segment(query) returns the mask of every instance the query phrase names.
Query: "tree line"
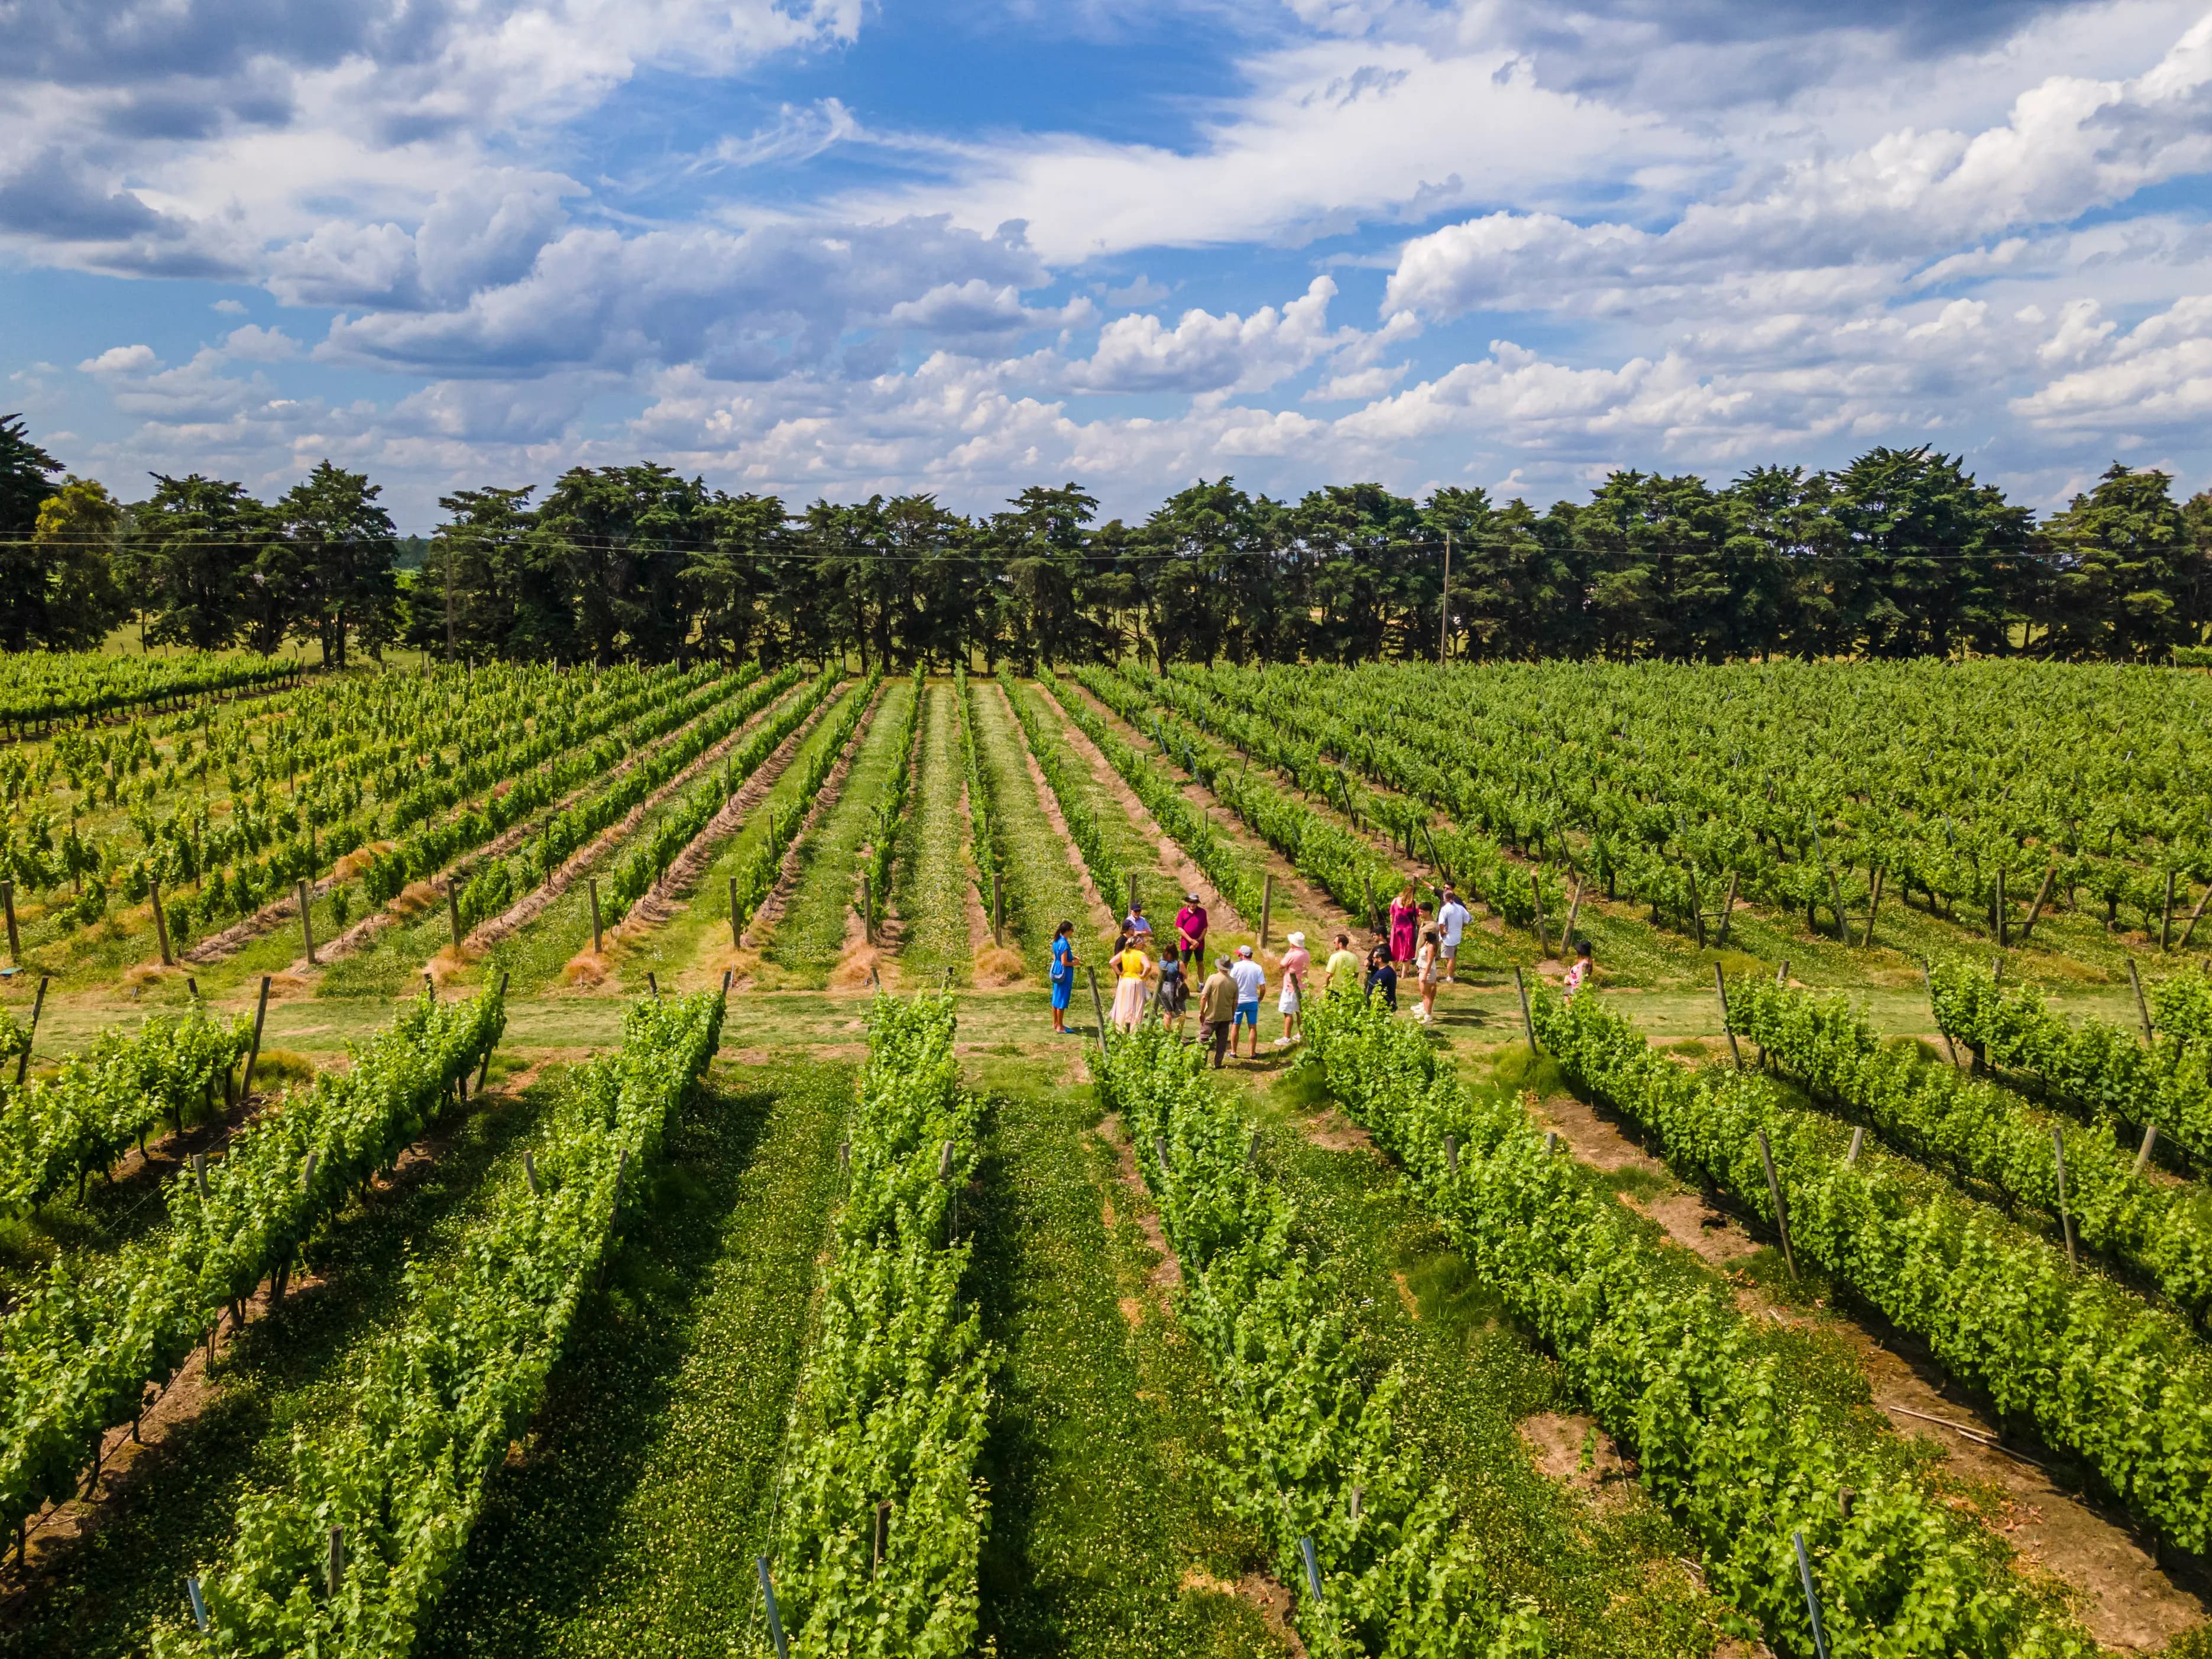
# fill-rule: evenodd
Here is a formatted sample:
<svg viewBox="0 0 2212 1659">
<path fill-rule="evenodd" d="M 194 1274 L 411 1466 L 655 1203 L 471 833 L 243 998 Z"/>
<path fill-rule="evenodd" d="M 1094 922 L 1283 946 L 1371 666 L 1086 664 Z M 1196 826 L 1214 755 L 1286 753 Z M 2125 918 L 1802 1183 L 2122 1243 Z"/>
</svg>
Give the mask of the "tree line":
<svg viewBox="0 0 2212 1659">
<path fill-rule="evenodd" d="M 270 502 L 232 481 L 156 474 L 146 499 L 130 504 L 63 468 L 12 416 L 0 421 L 0 647 L 85 647 L 134 619 L 147 643 L 276 649 L 313 641 L 332 664 L 400 644 L 459 656 L 599 663 L 712 654 L 778 663 L 857 655 L 864 664 L 1178 659 L 1643 658 L 1715 661 L 1767 656 L 2027 654 L 2054 659 L 2158 661 L 2212 635 L 2212 491 L 2179 501 L 2166 474 L 2116 465 L 2063 510 L 2041 520 L 1931 448 L 1875 448 L 1838 471 L 1757 466 L 1721 488 L 1695 476 L 1615 471 L 1583 501 L 1496 503 L 1482 489 L 1441 488 L 1419 502 L 1371 483 L 1324 486 L 1292 502 L 1246 492 L 1226 477 L 1176 492 L 1139 523 L 1097 520 L 1097 501 L 1074 484 L 1025 489 L 1000 512 L 965 517 L 923 493 L 791 508 L 774 495 L 724 493 L 655 464 L 570 470 L 545 489 L 495 486 L 455 492 L 412 571 L 376 485 L 327 461 Z"/>
</svg>

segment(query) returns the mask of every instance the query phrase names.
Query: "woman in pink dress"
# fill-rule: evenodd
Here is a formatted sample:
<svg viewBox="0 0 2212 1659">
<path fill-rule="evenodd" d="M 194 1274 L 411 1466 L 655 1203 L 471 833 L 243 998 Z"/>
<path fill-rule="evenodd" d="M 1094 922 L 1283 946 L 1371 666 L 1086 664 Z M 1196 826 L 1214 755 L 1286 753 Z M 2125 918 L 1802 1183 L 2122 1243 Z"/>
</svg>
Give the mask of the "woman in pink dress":
<svg viewBox="0 0 2212 1659">
<path fill-rule="evenodd" d="M 1407 964 L 1413 961 L 1419 915 L 1419 907 L 1413 887 L 1409 882 L 1391 902 L 1389 908 L 1389 942 L 1391 957 L 1395 963 Z"/>
</svg>

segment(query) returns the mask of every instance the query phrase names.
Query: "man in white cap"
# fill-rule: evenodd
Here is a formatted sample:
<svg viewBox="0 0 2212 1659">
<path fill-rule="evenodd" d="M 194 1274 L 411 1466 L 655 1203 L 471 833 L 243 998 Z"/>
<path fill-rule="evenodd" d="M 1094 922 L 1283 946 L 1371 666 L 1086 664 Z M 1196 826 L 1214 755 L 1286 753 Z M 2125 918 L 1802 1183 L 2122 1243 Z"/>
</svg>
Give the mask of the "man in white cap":
<svg viewBox="0 0 2212 1659">
<path fill-rule="evenodd" d="M 1234 1012 L 1231 1045 L 1231 1058 L 1237 1055 L 1236 1028 L 1249 1027 L 1251 1032 L 1251 1058 L 1256 1060 L 1259 1039 L 1257 1025 L 1261 997 L 1265 988 L 1265 970 L 1255 958 L 1252 946 L 1240 945 L 1229 971 L 1237 988 L 1237 1001 Z"/>
<path fill-rule="evenodd" d="M 1299 1040 L 1303 998 L 1312 964 L 1303 932 L 1292 931 L 1288 936 L 1288 947 L 1281 959 L 1283 982 L 1278 1006 L 1283 1019 L 1283 1033 L 1275 1046 L 1287 1046 Z"/>
</svg>

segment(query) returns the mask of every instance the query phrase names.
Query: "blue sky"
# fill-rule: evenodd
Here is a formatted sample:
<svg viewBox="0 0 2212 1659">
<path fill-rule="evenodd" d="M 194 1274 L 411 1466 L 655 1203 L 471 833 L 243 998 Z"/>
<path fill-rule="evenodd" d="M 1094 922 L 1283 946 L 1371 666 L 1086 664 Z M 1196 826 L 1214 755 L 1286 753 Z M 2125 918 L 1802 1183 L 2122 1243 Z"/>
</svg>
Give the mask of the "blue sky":
<svg viewBox="0 0 2212 1659">
<path fill-rule="evenodd" d="M 150 471 L 218 472 L 271 495 L 326 457 L 373 475 L 406 528 L 431 528 L 441 493 L 646 458 L 797 503 L 915 489 L 985 510 L 1029 483 L 1079 481 L 1125 515 L 1203 476 L 1291 495 L 1332 481 L 1577 497 L 1619 465 L 1729 475 L 1767 461 L 1832 465 L 1875 444 L 1935 444 L 2037 507 L 2057 505 L 2116 458 L 2212 485 L 2212 15 L 2196 4 L 1597 0 L 1575 11 L 1523 0 L 964 5 L 759 0 L 13 0 L 0 78 L 0 397 L 68 465 L 137 498 Z"/>
</svg>

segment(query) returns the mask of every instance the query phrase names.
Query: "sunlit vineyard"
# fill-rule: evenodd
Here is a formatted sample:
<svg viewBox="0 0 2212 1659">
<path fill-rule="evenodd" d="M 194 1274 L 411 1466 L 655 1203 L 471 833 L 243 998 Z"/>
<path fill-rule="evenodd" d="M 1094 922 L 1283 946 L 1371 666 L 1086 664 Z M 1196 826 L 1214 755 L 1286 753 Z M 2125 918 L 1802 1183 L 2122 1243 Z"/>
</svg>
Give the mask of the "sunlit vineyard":
<svg viewBox="0 0 2212 1659">
<path fill-rule="evenodd" d="M 396 653 L 387 664 L 313 671 L 234 657 L 9 659 L 0 748 L 0 1655 L 1391 1656 L 2079 1655 L 2212 1649 L 2212 678 L 2193 669 L 1946 661 L 1484 665 L 691 659 L 650 667 L 445 663 Z M 1221 1062 L 1203 1024 L 1217 994 L 1255 1004 L 1258 1031 Z M 1155 995 L 1163 948 L 1204 933 L 1186 1012 Z M 1248 946 L 1263 990 L 1200 986 Z M 1133 963 L 1140 1014 L 1107 1020 Z"/>
</svg>

